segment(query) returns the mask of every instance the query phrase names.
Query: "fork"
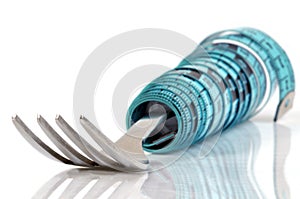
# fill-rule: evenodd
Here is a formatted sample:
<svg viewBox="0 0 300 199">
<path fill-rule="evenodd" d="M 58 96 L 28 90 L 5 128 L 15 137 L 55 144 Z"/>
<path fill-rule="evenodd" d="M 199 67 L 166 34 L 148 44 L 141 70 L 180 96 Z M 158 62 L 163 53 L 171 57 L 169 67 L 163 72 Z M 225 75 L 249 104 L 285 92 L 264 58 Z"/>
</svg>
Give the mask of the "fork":
<svg viewBox="0 0 300 199">
<path fill-rule="evenodd" d="M 56 116 L 56 122 L 59 127 L 82 152 L 77 151 L 54 130 L 42 116 L 38 116 L 38 123 L 43 131 L 64 155 L 62 156 L 48 146 L 31 131 L 18 116 L 13 116 L 13 122 L 16 127 L 29 143 L 42 153 L 51 158 L 67 164 L 90 167 L 109 168 L 124 171 L 138 171 L 148 169 L 149 161 L 143 150 L 152 153 L 164 153 L 184 149 L 197 142 L 202 142 L 207 149 L 205 153 L 209 152 L 214 145 L 222 131 L 250 118 L 259 112 L 266 104 L 274 92 L 277 83 L 279 87 L 279 101 L 274 119 L 276 121 L 292 108 L 295 94 L 295 80 L 292 66 L 285 52 L 276 41 L 263 32 L 250 28 L 239 28 L 215 33 L 208 37 L 188 56 L 174 69 L 168 71 L 149 83 L 133 101 L 128 110 L 126 122 L 129 129 L 127 133 L 114 143 L 102 132 L 84 116 L 80 116 L 80 124 L 88 134 L 102 150 L 98 150 L 73 129 L 61 116 Z M 210 143 L 206 140 L 209 136 L 217 138 Z"/>
<path fill-rule="evenodd" d="M 101 147 L 104 151 L 99 151 L 77 132 L 64 120 L 62 116 L 58 115 L 55 120 L 57 125 L 62 131 L 81 151 L 81 153 L 75 149 L 57 133 L 41 115 L 38 115 L 37 122 L 43 131 L 54 144 L 66 157 L 64 157 L 51 148 L 46 144 L 32 132 L 20 118 L 20 117 L 16 115 L 12 117 L 13 123 L 22 136 L 36 149 L 47 157 L 61 162 L 66 164 L 89 167 L 98 167 L 104 169 L 109 169 L 109 168 L 122 171 L 138 171 L 147 169 L 149 165 L 149 161 L 142 148 L 142 142 L 143 138 L 160 129 L 164 122 L 166 117 L 164 115 L 160 115 L 142 118 L 137 122 L 115 143 L 113 142 L 92 123 L 88 119 L 83 116 L 80 117 L 80 123 L 85 130 L 93 139 L 97 145 Z"/>
</svg>

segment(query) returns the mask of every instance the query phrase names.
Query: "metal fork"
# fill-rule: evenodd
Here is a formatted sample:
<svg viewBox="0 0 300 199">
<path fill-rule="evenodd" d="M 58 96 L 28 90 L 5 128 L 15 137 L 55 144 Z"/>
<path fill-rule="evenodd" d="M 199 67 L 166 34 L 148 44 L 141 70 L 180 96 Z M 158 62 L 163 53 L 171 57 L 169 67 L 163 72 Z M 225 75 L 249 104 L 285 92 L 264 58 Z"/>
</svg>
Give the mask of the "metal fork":
<svg viewBox="0 0 300 199">
<path fill-rule="evenodd" d="M 62 131 L 81 151 L 81 153 L 75 149 L 56 132 L 42 116 L 38 115 L 37 122 L 43 131 L 54 144 L 64 155 L 64 157 L 51 148 L 32 132 L 20 118 L 20 117 L 16 115 L 12 117 L 13 123 L 22 136 L 36 149 L 47 157 L 61 162 L 67 164 L 89 167 L 97 167 L 103 169 L 111 169 L 123 171 L 137 171 L 146 170 L 149 165 L 149 161 L 142 148 L 142 140 L 149 135 L 159 131 L 162 127 L 166 119 L 165 115 L 154 115 L 150 117 L 145 117 L 137 121 L 117 142 L 113 142 L 92 123 L 88 119 L 83 116 L 80 117 L 80 123 L 81 125 L 98 146 L 102 148 L 102 151 L 97 149 L 78 133 L 59 115 L 55 119 L 57 125 Z"/>
</svg>

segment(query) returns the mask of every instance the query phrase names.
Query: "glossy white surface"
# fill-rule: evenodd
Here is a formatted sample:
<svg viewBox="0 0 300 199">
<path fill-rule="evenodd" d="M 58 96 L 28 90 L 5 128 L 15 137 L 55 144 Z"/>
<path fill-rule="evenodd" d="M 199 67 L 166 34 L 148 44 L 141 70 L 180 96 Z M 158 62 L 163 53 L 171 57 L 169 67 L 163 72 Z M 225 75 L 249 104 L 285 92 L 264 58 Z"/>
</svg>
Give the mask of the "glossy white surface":
<svg viewBox="0 0 300 199">
<path fill-rule="evenodd" d="M 0 1 L 0 88 L 1 93 L 0 106 L 0 155 L 1 159 L 0 170 L 0 198 L 32 198 L 44 184 L 60 172 L 74 168 L 45 158 L 28 145 L 15 129 L 11 121 L 11 115 L 18 113 L 39 136 L 44 137 L 36 125 L 36 114 L 41 113 L 54 125 L 55 114 L 62 114 L 67 121 L 72 121 L 72 109 L 74 84 L 79 70 L 86 57 L 102 42 L 120 33 L 139 28 L 162 28 L 176 31 L 186 35 L 198 42 L 215 31 L 242 26 L 251 26 L 265 31 L 277 40 L 287 52 L 294 67 L 296 79 L 298 82 L 300 71 L 299 47 L 300 41 L 300 30 L 297 25 L 300 17 L 298 1 L 263 1 L 255 0 L 245 3 L 237 0 L 217 1 L 155 1 L 147 2 L 135 0 L 131 1 L 61 1 L 55 0 L 47 2 L 31 0 L 25 1 Z M 230 181 L 241 193 L 274 199 L 276 191 L 280 194 L 290 194 L 291 198 L 299 198 L 300 161 L 299 157 L 300 145 L 300 105 L 299 101 L 300 87 L 297 83 L 294 109 L 282 119 L 276 134 L 272 121 L 278 96 L 274 96 L 268 107 L 255 119 L 251 129 L 228 133 L 227 137 L 233 139 L 227 145 L 232 147 L 234 151 L 223 156 L 216 151 L 210 156 L 210 160 L 216 162 L 230 156 L 229 161 L 235 168 L 223 176 L 231 176 L 235 172 L 241 171 L 242 183 L 234 178 Z M 131 194 L 150 198 L 156 195 L 173 196 L 177 194 L 191 194 L 199 189 L 202 194 L 222 194 L 228 179 L 215 180 L 217 173 L 213 170 L 225 168 L 226 165 L 214 164 L 210 168 L 208 160 L 197 160 L 197 156 L 186 155 L 185 162 L 178 162 L 161 172 L 134 177 L 130 176 L 136 183 L 135 189 L 125 187 L 124 195 L 129 189 Z M 143 64 L 155 63 L 173 67 L 181 60 L 164 54 L 155 55 L 144 53 L 138 54 L 114 66 L 105 79 L 116 81 L 129 70 Z M 107 83 L 100 85 L 96 97 L 97 120 L 105 132 L 115 132 L 116 138 L 122 134 L 111 116 L 111 106 L 112 88 Z M 277 179 L 286 179 L 286 183 L 274 184 L 274 156 L 278 163 Z M 275 137 L 277 133 L 281 138 L 278 145 L 280 150 L 275 153 Z M 128 178 L 127 174 L 113 174 L 120 181 Z M 57 198 L 68 185 L 64 184 L 53 198 Z M 188 189 L 175 189 L 176 185 L 183 188 L 186 184 L 191 185 Z M 205 182 L 218 189 L 206 189 Z M 234 135 L 243 133 L 247 135 L 248 139 Z M 184 171 L 178 173 L 172 172 L 171 168 Z M 228 187 L 223 193 L 231 194 Z M 190 180 L 196 176 L 195 183 Z M 254 164 L 251 170 L 250 161 Z M 243 141 L 238 142 L 236 136 Z M 193 187 L 201 182 L 201 186 Z M 110 177 L 104 183 L 111 181 Z M 109 189 L 107 195 L 114 189 Z M 256 155 L 250 151 L 257 151 Z M 247 161 L 241 157 L 248 157 Z M 205 173 L 207 182 L 203 177 Z"/>
</svg>

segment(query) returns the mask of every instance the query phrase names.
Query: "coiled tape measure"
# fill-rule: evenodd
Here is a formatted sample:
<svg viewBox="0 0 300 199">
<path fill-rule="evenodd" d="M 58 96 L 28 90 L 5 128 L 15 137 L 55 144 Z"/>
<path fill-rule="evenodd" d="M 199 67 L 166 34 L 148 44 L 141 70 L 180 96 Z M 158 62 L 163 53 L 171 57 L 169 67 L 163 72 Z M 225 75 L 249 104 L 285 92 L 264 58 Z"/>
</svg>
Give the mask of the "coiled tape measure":
<svg viewBox="0 0 300 199">
<path fill-rule="evenodd" d="M 130 106 L 127 115 L 127 124 L 128 128 L 142 117 L 149 114 L 150 108 L 157 104 L 163 107 L 167 114 L 167 119 L 163 128 L 146 138 L 143 143 L 144 150 L 156 153 L 168 152 L 186 147 L 191 144 L 202 140 L 207 136 L 228 128 L 257 114 L 266 104 L 278 85 L 280 94 L 279 101 L 274 119 L 276 121 L 292 108 L 295 92 L 295 81 L 292 66 L 284 50 L 268 35 L 258 30 L 250 28 L 241 28 L 223 31 L 213 34 L 201 42 L 199 46 L 174 69 L 165 73 L 146 86 Z"/>
</svg>

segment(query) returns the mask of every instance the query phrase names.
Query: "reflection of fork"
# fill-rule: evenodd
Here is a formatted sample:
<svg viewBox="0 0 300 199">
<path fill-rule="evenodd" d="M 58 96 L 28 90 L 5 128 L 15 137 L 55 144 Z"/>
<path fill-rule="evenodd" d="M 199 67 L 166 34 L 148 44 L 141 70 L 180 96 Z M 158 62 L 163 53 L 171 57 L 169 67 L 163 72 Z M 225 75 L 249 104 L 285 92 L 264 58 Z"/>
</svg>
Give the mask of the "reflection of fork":
<svg viewBox="0 0 300 199">
<path fill-rule="evenodd" d="M 85 155 L 77 151 L 54 130 L 42 116 L 38 116 L 37 121 L 41 128 L 49 138 L 56 146 L 67 158 L 60 155 L 52 149 L 36 136 L 23 122 L 18 116 L 13 116 L 13 123 L 26 140 L 35 148 L 40 152 L 50 158 L 68 164 L 83 166 L 94 166 L 119 170 L 134 171 L 143 170 L 147 169 L 149 163 L 148 159 L 145 155 L 142 146 L 142 139 L 160 128 L 165 120 L 165 116 L 151 116 L 151 118 L 146 117 L 141 119 L 132 126 L 125 135 L 120 138 L 115 144 L 108 138 L 87 119 L 83 115 L 80 119 L 80 123 L 86 131 L 103 150 L 104 151 L 100 151 L 95 148 L 81 136 L 60 116 L 56 116 L 56 123 L 60 128 L 69 138 Z M 140 135 L 142 131 L 144 134 Z"/>
<path fill-rule="evenodd" d="M 63 191 L 59 197 L 65 199 L 69 198 L 73 198 L 80 195 L 89 184 L 93 186 L 83 194 L 82 198 L 98 198 L 104 195 L 106 191 L 110 188 L 116 187 L 108 198 L 141 198 L 141 195 L 137 196 L 135 195 L 140 193 L 141 186 L 145 183 L 143 182 L 148 178 L 148 173 L 137 173 L 128 175 L 127 173 L 119 173 L 107 171 L 103 171 L 90 169 L 73 169 L 61 173 L 55 176 L 50 180 L 32 197 L 38 199 L 44 198 L 48 198 L 53 195 L 56 190 L 65 183 L 69 180 L 71 180 L 67 187 Z"/>
</svg>

